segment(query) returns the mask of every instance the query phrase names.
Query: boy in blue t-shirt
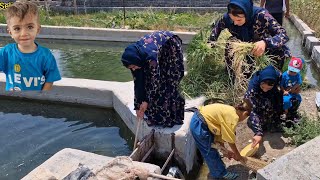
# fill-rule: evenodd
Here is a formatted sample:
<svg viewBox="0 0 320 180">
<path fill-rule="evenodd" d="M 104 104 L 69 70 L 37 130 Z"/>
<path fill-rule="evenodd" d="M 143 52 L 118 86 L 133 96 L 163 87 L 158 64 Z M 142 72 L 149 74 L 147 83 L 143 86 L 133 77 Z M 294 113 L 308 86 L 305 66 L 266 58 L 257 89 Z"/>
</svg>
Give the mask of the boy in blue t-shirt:
<svg viewBox="0 0 320 180">
<path fill-rule="evenodd" d="M 300 74 L 301 69 L 302 71 L 303 64 L 303 60 L 299 58 L 295 57 L 292 57 L 289 63 L 287 71 L 283 73 L 281 83 L 281 89 L 284 93 L 283 94 L 283 106 L 284 114 L 281 115 L 281 119 L 285 121 L 289 120 L 293 120 L 296 121 L 297 117 L 297 111 L 299 107 L 302 100 L 300 93 L 300 88 L 302 84 L 302 78 Z"/>
<path fill-rule="evenodd" d="M 61 78 L 56 61 L 50 50 L 34 42 L 35 39 L 41 29 L 38 9 L 36 5 L 30 2 L 16 2 L 6 9 L 5 14 L 8 32 L 15 41 L 17 43 L 9 44 L 0 49 L 0 71 L 3 71 L 6 75 L 6 90 L 9 91 L 32 90 L 49 90 L 53 87 L 53 82 L 61 79 Z"/>
</svg>

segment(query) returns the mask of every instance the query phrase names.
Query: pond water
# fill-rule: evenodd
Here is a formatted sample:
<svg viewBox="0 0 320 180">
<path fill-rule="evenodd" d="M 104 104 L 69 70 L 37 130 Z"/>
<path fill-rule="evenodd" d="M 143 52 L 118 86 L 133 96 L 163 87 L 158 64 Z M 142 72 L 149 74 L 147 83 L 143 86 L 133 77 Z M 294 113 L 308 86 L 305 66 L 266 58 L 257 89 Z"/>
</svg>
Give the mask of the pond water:
<svg viewBox="0 0 320 180">
<path fill-rule="evenodd" d="M 65 104 L 40 101 L 26 101 L 22 99 L 10 99 L 0 96 L 0 180 L 13 180 L 20 179 L 57 152 L 64 148 L 73 148 L 111 157 L 122 155 L 128 156 L 132 151 L 134 135 L 127 127 L 116 112 L 112 109 L 106 109 L 94 107 L 87 107 L 70 104 Z"/>
<path fill-rule="evenodd" d="M 93 79 L 98 80 L 115 81 L 126 82 L 132 80 L 132 76 L 129 70 L 124 67 L 121 62 L 121 56 L 125 48 L 129 43 L 109 42 L 90 41 L 62 40 L 46 40 L 40 39 L 36 41 L 41 45 L 50 49 L 55 57 L 61 74 L 63 77 L 76 78 Z M 11 39 L 6 38 L 0 41 L 0 47 L 4 46 L 8 43 L 14 43 Z"/>
</svg>

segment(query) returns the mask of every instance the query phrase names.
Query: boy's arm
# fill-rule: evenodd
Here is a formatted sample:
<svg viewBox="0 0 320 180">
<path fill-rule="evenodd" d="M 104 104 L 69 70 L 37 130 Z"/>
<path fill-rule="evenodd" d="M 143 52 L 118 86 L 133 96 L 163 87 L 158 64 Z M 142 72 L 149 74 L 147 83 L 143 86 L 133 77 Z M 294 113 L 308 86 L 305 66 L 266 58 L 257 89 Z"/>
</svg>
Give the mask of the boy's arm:
<svg viewBox="0 0 320 180">
<path fill-rule="evenodd" d="M 46 82 L 43 87 L 42 90 L 44 91 L 51 90 L 53 86 L 53 83 L 47 82 Z"/>
<path fill-rule="evenodd" d="M 295 84 L 291 89 L 290 93 L 295 94 L 299 94 L 301 89 L 300 88 L 300 84 Z"/>
<path fill-rule="evenodd" d="M 233 158 L 238 161 L 243 161 L 243 159 L 238 150 L 236 146 L 236 144 L 232 143 L 228 143 L 234 154 L 234 157 Z"/>
<path fill-rule="evenodd" d="M 266 0 L 261 0 L 260 3 L 260 7 L 264 7 L 265 5 Z"/>
<path fill-rule="evenodd" d="M 61 79 L 61 78 L 59 70 L 55 59 L 51 52 L 49 50 L 48 54 L 48 58 L 45 63 L 44 65 L 44 69 L 45 83 L 42 89 L 43 90 L 50 90 L 52 87 L 54 81 L 62 80 Z M 50 86 L 51 83 L 51 88 Z"/>
</svg>

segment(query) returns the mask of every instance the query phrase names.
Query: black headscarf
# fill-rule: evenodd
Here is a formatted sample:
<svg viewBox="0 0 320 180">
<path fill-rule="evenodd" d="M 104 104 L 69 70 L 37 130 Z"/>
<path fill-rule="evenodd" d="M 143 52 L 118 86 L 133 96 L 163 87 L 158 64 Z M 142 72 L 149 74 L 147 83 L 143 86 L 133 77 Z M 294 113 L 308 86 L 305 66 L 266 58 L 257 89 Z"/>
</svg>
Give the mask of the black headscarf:
<svg viewBox="0 0 320 180">
<path fill-rule="evenodd" d="M 140 69 L 137 69 L 133 71 L 131 70 L 134 80 L 134 89 L 135 97 L 137 101 L 138 105 L 142 103 L 142 101 L 147 101 L 146 98 L 145 85 L 144 66 L 145 66 L 147 62 L 146 60 L 146 56 L 140 48 L 136 43 L 129 45 L 125 50 L 122 56 L 121 60 L 124 66 L 127 67 L 130 65 L 135 65 L 141 67 Z M 136 110 L 139 107 L 135 107 Z"/>
<path fill-rule="evenodd" d="M 268 96 L 274 94 L 277 90 L 277 86 L 279 82 L 280 74 L 272 65 L 270 65 L 265 68 L 255 73 L 249 83 L 248 90 L 249 91 L 254 90 L 252 91 L 259 92 L 264 96 Z M 267 81 L 268 80 L 274 82 L 274 87 L 270 90 L 264 93 L 260 87 L 261 82 Z"/>
<path fill-rule="evenodd" d="M 245 14 L 246 21 L 244 25 L 240 26 L 238 26 L 234 25 L 228 13 L 224 13 L 224 17 L 226 20 L 226 27 L 236 34 L 237 39 L 239 39 L 242 41 L 249 42 L 253 41 L 254 35 L 254 31 L 253 26 L 256 16 L 260 11 L 264 10 L 266 9 L 254 6 L 252 0 L 230 0 L 229 6 L 232 4 L 237 6 L 243 10 Z"/>
</svg>

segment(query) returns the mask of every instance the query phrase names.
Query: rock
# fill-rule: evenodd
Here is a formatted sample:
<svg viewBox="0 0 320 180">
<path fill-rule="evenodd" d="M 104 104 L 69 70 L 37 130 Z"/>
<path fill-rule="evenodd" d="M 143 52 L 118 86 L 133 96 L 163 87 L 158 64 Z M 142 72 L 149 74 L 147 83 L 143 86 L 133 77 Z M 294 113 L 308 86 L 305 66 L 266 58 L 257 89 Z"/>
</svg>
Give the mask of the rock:
<svg viewBox="0 0 320 180">
<path fill-rule="evenodd" d="M 64 178 L 62 179 L 65 180 L 82 180 L 93 179 L 95 176 L 95 174 L 87 167 L 80 163 L 77 169 L 73 171 L 67 176 Z"/>
<path fill-rule="evenodd" d="M 269 158 L 268 155 L 264 154 L 263 157 L 262 155 L 260 159 L 266 162 L 270 159 Z"/>
</svg>

